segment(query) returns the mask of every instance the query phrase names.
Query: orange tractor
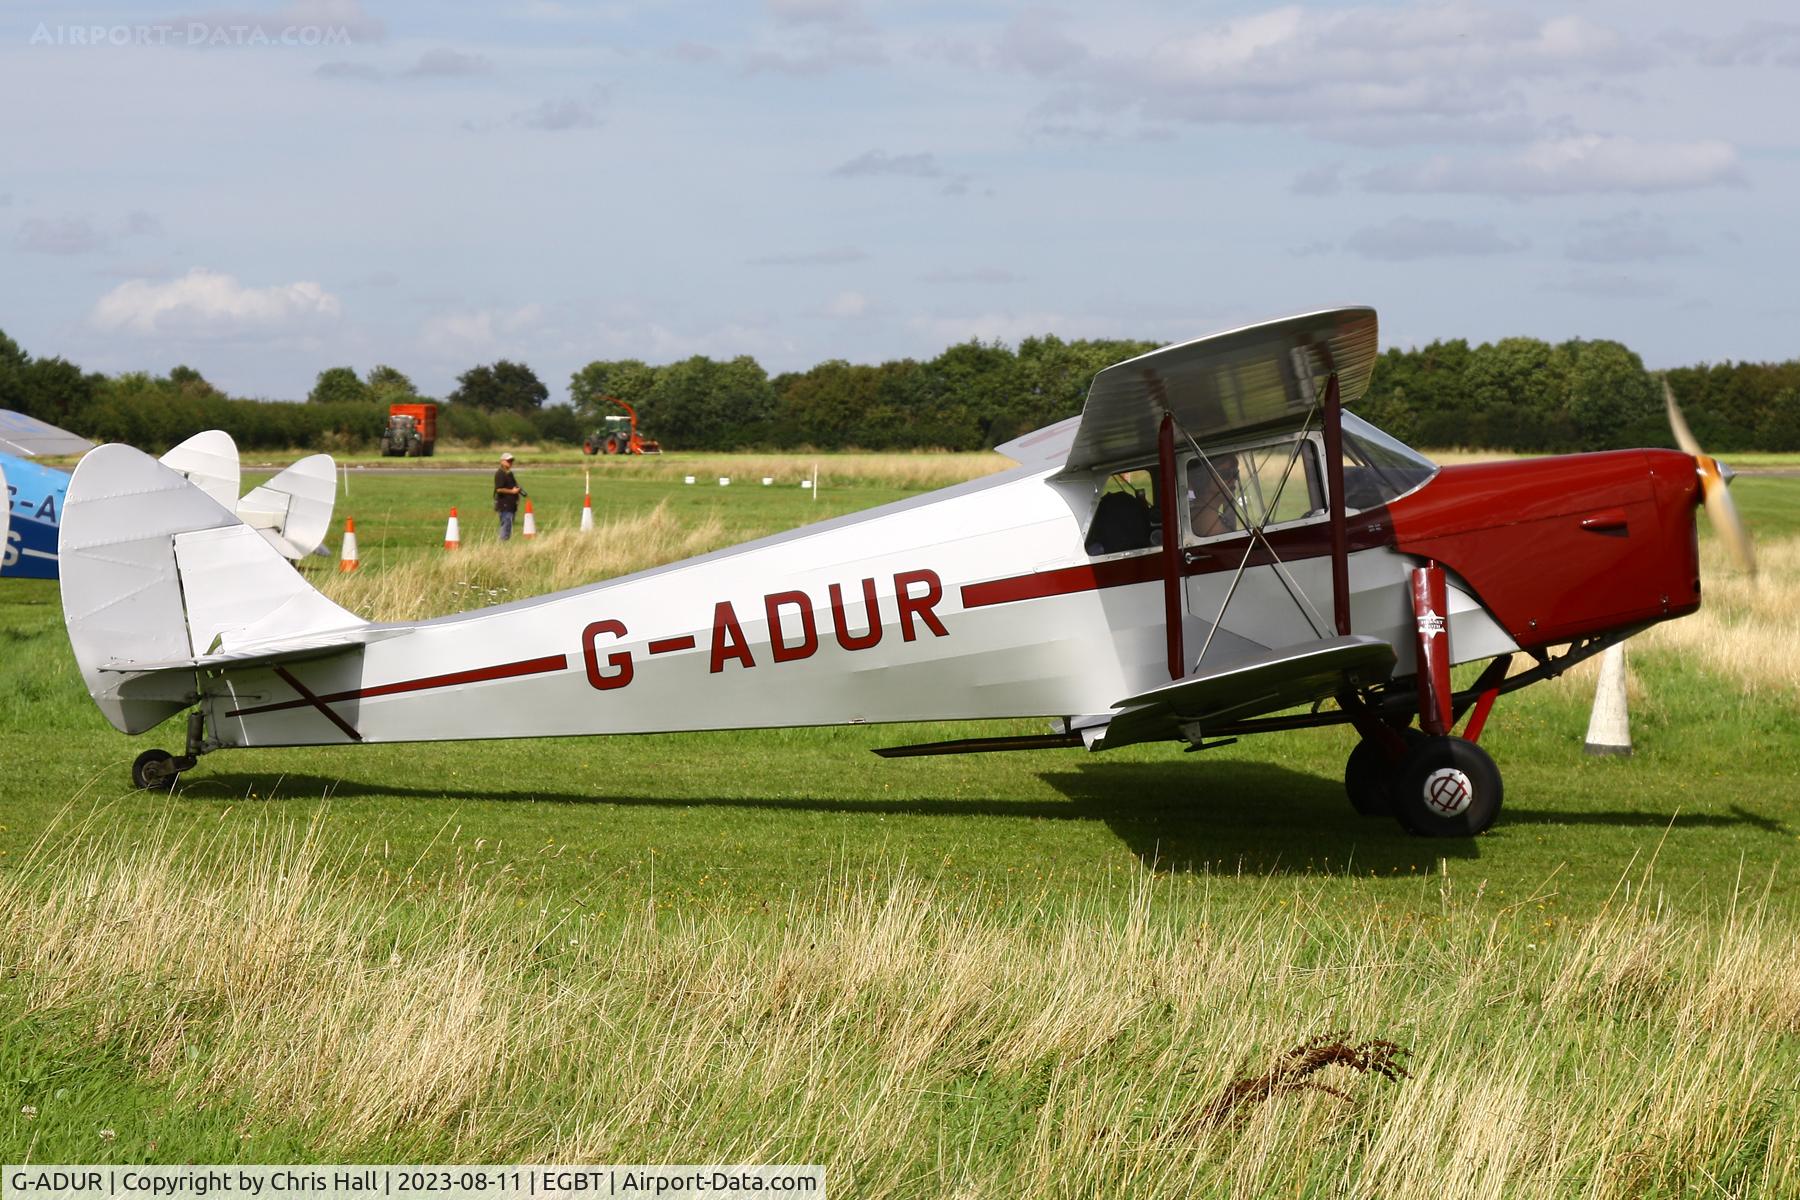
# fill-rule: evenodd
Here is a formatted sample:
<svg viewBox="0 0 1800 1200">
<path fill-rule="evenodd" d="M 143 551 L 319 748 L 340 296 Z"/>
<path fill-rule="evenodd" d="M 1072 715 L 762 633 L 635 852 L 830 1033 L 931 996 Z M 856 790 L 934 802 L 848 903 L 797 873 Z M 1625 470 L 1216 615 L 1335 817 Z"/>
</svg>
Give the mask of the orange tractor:
<svg viewBox="0 0 1800 1200">
<path fill-rule="evenodd" d="M 618 405 L 627 415 L 610 415 L 603 418 L 604 427 L 588 436 L 583 445 L 583 452 L 590 455 L 603 454 L 660 454 L 662 449 L 657 441 L 639 436 L 637 415 L 632 406 L 614 396 L 607 395 L 598 398 Z"/>
</svg>

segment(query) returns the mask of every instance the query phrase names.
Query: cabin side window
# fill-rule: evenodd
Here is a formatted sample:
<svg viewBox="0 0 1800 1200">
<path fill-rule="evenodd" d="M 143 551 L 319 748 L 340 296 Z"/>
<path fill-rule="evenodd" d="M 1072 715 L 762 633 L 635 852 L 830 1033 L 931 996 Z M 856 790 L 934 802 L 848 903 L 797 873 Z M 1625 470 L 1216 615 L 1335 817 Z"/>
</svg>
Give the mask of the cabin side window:
<svg viewBox="0 0 1800 1200">
<path fill-rule="evenodd" d="M 1274 526 L 1321 517 L 1326 511 L 1325 492 L 1316 445 L 1311 439 L 1287 440 L 1278 443 L 1193 456 L 1186 462 L 1188 537 L 1202 539 L 1237 534 L 1257 526 Z"/>
<path fill-rule="evenodd" d="M 1113 472 L 1102 486 L 1086 535 L 1085 548 L 1090 557 L 1148 549 L 1161 546 L 1160 513 L 1156 473 L 1153 468 L 1144 467 Z"/>
</svg>

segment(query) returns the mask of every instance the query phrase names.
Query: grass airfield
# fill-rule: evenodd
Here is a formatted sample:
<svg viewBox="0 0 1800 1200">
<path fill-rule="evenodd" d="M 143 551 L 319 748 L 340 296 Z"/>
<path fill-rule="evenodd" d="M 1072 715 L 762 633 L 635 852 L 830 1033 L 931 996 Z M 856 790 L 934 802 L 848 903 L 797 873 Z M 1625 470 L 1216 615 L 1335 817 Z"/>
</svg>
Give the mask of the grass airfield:
<svg viewBox="0 0 1800 1200">
<path fill-rule="evenodd" d="M 1733 489 L 1772 567 L 1753 589 L 1707 582 L 1729 637 L 1755 630 L 1747 656 L 1655 631 L 1632 649 L 1634 758 L 1590 760 L 1581 751 L 1593 679 L 1585 672 L 1503 698 L 1483 740 L 1506 774 L 1507 806 L 1493 832 L 1468 844 L 1424 841 L 1350 812 L 1339 783 L 1349 733 L 1277 734 L 1194 756 L 1164 747 L 882 761 L 869 748 L 1034 725 L 926 726 L 224 753 L 206 758 L 171 797 L 129 791 L 130 758 L 179 731 L 123 739 L 92 710 L 69 658 L 54 583 L 0 584 L 0 788 L 0 1130 L 6 1161 L 809 1161 L 826 1163 L 837 1195 L 1800 1195 L 1800 696 L 1780 670 L 1800 646 L 1790 637 L 1800 479 L 1741 476 Z M 314 580 L 362 611 L 465 609 L 866 507 L 988 469 L 978 457 L 927 467 L 910 455 L 821 462 L 818 499 L 796 485 L 811 463 L 729 459 L 733 486 L 717 487 L 720 459 L 599 465 L 593 470 L 597 535 L 577 540 L 582 469 L 519 464 L 545 537 L 498 547 L 481 475 L 352 473 L 338 514 L 356 516 L 365 570 L 347 581 L 321 560 Z M 1393 1041 L 1409 1076 L 1391 1080 L 1340 1062 L 1218 1118 L 1212 1106 L 1233 1079 L 1264 1074 L 1309 1037 Z M 464 520 L 461 556 L 439 549 L 451 503 Z"/>
</svg>

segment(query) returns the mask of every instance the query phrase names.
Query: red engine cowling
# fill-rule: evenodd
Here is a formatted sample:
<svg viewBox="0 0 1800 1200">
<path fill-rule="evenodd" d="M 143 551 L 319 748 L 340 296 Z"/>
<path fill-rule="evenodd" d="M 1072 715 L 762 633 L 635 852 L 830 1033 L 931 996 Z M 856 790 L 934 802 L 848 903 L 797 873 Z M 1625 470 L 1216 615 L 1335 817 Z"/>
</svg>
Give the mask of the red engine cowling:
<svg viewBox="0 0 1800 1200">
<path fill-rule="evenodd" d="M 1396 547 L 1401 551 L 1441 562 L 1461 576 L 1522 647 L 1542 646 L 1689 613 L 1700 603 L 1697 538 L 1694 515 L 1699 493 L 1693 457 L 1675 451 L 1631 450 L 1444 468 L 1429 485 L 1389 506 Z"/>
</svg>

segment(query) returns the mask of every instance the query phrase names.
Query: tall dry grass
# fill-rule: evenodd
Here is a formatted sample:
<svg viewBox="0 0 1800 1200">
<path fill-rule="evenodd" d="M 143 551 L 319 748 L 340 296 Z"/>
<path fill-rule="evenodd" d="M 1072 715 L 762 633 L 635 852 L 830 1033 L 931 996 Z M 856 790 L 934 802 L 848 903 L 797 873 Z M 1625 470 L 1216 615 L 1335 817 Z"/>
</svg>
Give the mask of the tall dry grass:
<svg viewBox="0 0 1800 1200">
<path fill-rule="evenodd" d="M 1756 549 L 1759 572 L 1754 578 L 1732 567 L 1717 541 L 1702 544 L 1702 608 L 1690 617 L 1657 625 L 1636 640 L 1647 648 L 1669 651 L 1737 682 L 1750 695 L 1766 692 L 1800 694 L 1800 537 L 1759 542 Z"/>
<path fill-rule="evenodd" d="M 1585 923 L 1552 926 L 1528 904 L 1505 909 L 1441 876 L 1426 915 L 1344 904 L 1343 881 L 1236 908 L 1147 875 L 1116 891 L 1006 913 L 899 869 L 844 869 L 817 892 L 764 915 L 600 914 L 578 906 L 531 912 L 482 878 L 482 845 L 459 844 L 461 869 L 429 884 L 328 847 L 319 830 L 238 817 L 195 840 L 108 833 L 104 812 L 80 830 L 59 830 L 0 880 L 0 966 L 14 1017 L 76 1020 L 191 1104 L 232 1098 L 258 1121 L 309 1127 L 319 1156 L 380 1153 L 383 1146 L 441 1160 L 824 1162 L 837 1195 L 1446 1197 L 1800 1194 L 1800 934 L 1745 896 L 1711 917 L 1679 916 L 1640 886 Z M 1296 1044 L 1328 1029 L 1397 1042 L 1411 1077 L 1384 1083 L 1332 1066 L 1311 1077 L 1338 1092 L 1276 1089 L 1222 1121 L 1208 1118 L 1234 1079 L 1270 1069 Z"/>
<path fill-rule="evenodd" d="M 945 487 L 1005 470 L 1017 465 L 1009 458 L 990 452 L 851 452 L 819 453 L 674 454 L 624 458 L 593 458 L 586 463 L 598 475 L 613 471 L 633 477 L 673 480 L 692 475 L 706 483 L 722 475 L 738 481 L 755 481 L 767 476 L 782 486 L 794 486 L 813 477 L 815 469 L 821 487 L 874 486 L 913 490 Z"/>
<path fill-rule="evenodd" d="M 331 600 L 370 620 L 397 621 L 423 619 L 553 592 L 645 569 L 719 548 L 731 541 L 717 515 L 687 525 L 671 514 L 665 503 L 649 511 L 601 520 L 590 535 L 567 529 L 548 531 L 528 540 L 516 534 L 510 542 L 473 541 L 454 553 L 428 553 L 353 572 L 322 576 L 316 584 Z"/>
</svg>

